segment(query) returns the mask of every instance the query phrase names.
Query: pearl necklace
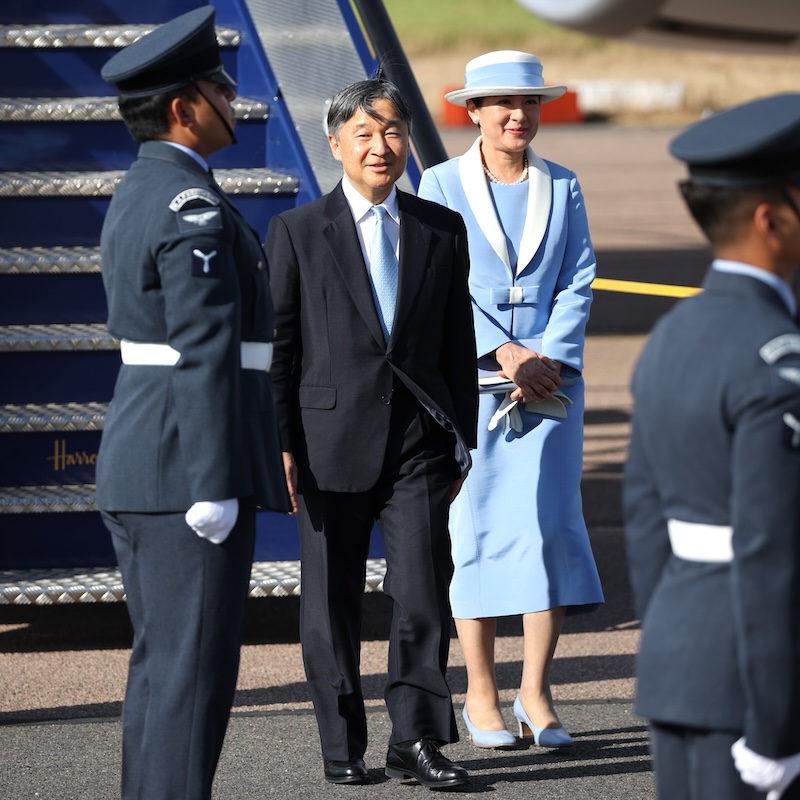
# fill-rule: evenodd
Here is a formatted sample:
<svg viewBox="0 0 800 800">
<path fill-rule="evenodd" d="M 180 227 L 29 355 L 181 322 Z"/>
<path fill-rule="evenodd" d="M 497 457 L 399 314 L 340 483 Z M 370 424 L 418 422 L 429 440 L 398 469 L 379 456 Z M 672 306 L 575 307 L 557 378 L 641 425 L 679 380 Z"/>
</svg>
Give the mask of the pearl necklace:
<svg viewBox="0 0 800 800">
<path fill-rule="evenodd" d="M 485 163 L 482 163 L 484 173 L 490 182 L 502 185 L 516 185 L 521 183 L 527 179 L 528 175 L 528 162 L 527 153 L 523 153 L 523 170 L 520 176 L 514 181 L 510 183 L 505 183 L 499 180 L 488 168 Z"/>
</svg>

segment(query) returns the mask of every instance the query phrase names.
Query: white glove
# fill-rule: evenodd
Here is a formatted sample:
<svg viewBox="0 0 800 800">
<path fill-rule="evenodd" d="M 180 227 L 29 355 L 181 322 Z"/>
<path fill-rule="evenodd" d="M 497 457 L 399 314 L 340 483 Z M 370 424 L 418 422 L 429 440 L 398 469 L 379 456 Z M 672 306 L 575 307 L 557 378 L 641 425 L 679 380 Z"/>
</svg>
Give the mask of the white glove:
<svg viewBox="0 0 800 800">
<path fill-rule="evenodd" d="M 216 544 L 223 543 L 230 533 L 237 520 L 239 507 L 238 498 L 219 501 L 202 501 L 194 503 L 185 515 L 186 522 L 199 536 L 207 539 Z"/>
<path fill-rule="evenodd" d="M 523 425 L 521 415 L 518 408 L 518 400 L 510 400 L 510 393 L 506 393 L 500 405 L 491 418 L 488 426 L 488 430 L 494 430 L 502 419 L 504 434 L 509 427 L 517 432 L 523 432 Z"/>
<path fill-rule="evenodd" d="M 762 756 L 748 748 L 743 736 L 732 745 L 731 750 L 735 765 L 743 782 L 748 784 L 763 792 L 768 792 L 767 800 L 779 800 L 785 791 L 800 773 L 800 753 L 780 759 L 772 759 Z"/>
</svg>

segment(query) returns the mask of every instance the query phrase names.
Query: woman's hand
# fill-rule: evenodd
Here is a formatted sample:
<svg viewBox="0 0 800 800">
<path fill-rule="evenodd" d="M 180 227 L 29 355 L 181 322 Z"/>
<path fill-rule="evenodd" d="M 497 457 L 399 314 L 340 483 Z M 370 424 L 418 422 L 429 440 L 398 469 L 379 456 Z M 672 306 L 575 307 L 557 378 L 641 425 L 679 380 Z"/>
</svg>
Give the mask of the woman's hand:
<svg viewBox="0 0 800 800">
<path fill-rule="evenodd" d="M 518 388 L 511 393 L 510 398 L 522 402 L 534 402 L 551 398 L 554 392 L 561 384 L 560 372 L 561 363 L 522 346 L 509 342 L 496 349 L 495 357 L 501 368 L 499 374 L 515 383 Z"/>
</svg>

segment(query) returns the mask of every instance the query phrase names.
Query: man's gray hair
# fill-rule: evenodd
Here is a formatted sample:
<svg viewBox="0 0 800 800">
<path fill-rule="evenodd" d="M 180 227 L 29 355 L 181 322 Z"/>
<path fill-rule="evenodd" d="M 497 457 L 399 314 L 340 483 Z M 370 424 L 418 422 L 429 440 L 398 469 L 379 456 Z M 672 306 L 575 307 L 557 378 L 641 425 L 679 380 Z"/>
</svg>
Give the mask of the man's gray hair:
<svg viewBox="0 0 800 800">
<path fill-rule="evenodd" d="M 338 139 L 341 127 L 359 111 L 363 112 L 376 119 L 381 116 L 372 104 L 378 100 L 387 100 L 393 105 L 399 118 L 406 122 L 410 132 L 412 120 L 412 111 L 396 85 L 382 78 L 377 78 L 355 82 L 346 87 L 336 94 L 332 101 L 327 114 L 327 129 L 329 134 Z"/>
</svg>

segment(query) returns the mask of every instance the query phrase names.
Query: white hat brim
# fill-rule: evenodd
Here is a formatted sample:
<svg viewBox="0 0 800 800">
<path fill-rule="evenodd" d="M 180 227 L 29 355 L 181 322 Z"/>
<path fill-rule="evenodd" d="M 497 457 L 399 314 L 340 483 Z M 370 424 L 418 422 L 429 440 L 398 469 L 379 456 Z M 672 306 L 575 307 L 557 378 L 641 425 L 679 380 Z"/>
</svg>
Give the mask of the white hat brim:
<svg viewBox="0 0 800 800">
<path fill-rule="evenodd" d="M 541 96 L 541 102 L 547 102 L 557 99 L 565 94 L 568 87 L 564 85 L 552 85 L 533 88 L 529 86 L 522 87 L 494 86 L 457 90 L 446 93 L 444 96 L 447 101 L 457 106 L 466 107 L 466 101 L 478 97 L 524 95 Z"/>
</svg>

